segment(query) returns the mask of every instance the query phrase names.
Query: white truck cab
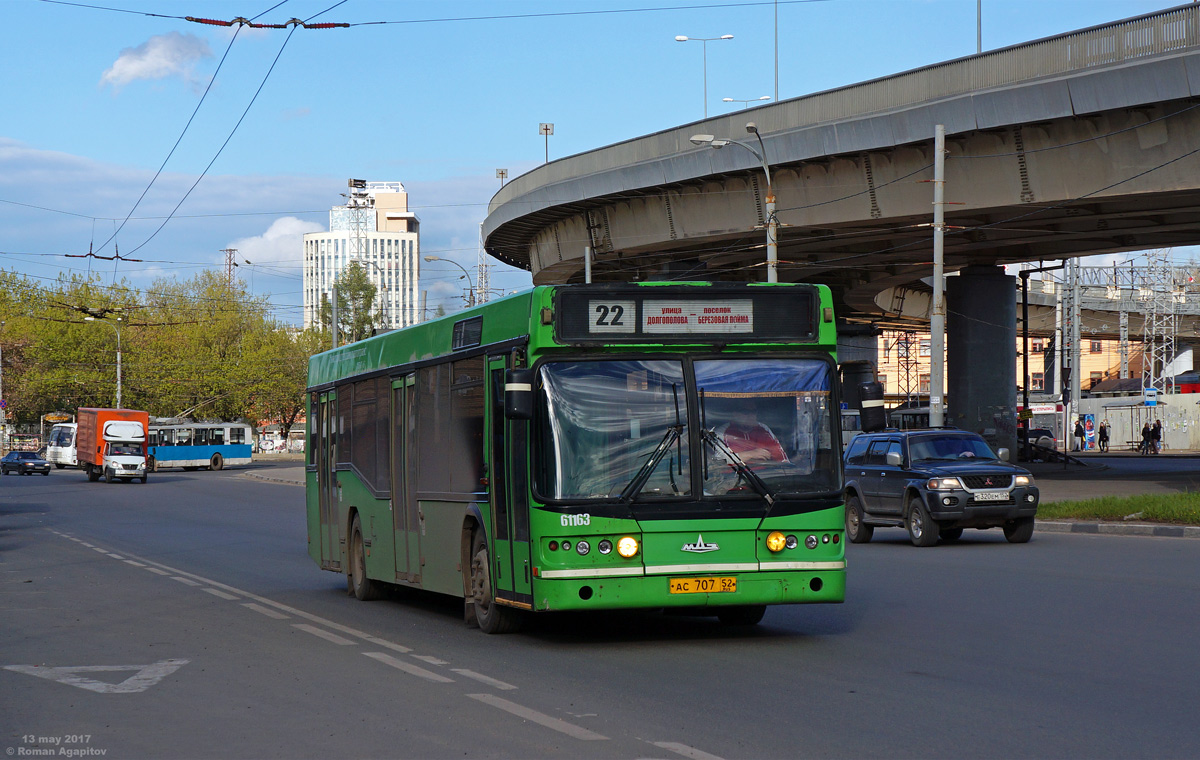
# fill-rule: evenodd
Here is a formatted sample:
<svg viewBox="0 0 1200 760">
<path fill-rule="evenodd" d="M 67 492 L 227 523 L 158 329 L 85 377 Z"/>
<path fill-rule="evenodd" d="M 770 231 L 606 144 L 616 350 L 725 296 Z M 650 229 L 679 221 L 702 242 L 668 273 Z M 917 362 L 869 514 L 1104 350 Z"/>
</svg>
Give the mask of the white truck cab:
<svg viewBox="0 0 1200 760">
<path fill-rule="evenodd" d="M 104 423 L 103 430 L 104 449 L 103 456 L 103 475 L 106 481 L 111 483 L 113 479 L 140 479 L 141 483 L 146 483 L 146 460 L 145 456 L 146 434 L 145 428 L 140 422 L 121 420 L 112 420 Z"/>
</svg>

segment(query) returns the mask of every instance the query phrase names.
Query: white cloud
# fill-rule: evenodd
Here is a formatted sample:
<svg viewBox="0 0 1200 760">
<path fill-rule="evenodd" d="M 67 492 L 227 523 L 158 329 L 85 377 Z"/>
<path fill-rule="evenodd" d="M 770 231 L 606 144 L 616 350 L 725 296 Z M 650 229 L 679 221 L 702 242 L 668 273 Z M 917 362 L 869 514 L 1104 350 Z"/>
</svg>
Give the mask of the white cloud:
<svg viewBox="0 0 1200 760">
<path fill-rule="evenodd" d="M 247 260 L 254 264 L 274 267 L 279 266 L 298 266 L 302 261 L 303 237 L 305 233 L 324 231 L 324 226 L 314 222 L 306 221 L 290 216 L 275 219 L 262 235 L 243 238 L 233 241 L 228 247 L 238 249 L 237 259 L 239 264 Z"/>
<path fill-rule="evenodd" d="M 155 35 L 139 46 L 122 50 L 118 58 L 102 76 L 101 85 L 110 84 L 117 88 L 136 80 L 148 80 L 178 77 L 191 84 L 195 84 L 196 78 L 193 73 L 193 65 L 200 60 L 213 57 L 207 41 L 193 35 L 171 32 L 164 35 Z"/>
</svg>

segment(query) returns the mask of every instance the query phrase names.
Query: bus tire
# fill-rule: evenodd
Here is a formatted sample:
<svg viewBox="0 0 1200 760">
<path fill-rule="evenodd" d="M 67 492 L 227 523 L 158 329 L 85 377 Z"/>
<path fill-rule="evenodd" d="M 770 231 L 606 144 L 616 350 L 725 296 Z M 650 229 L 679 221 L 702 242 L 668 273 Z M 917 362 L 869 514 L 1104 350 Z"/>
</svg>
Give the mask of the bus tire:
<svg viewBox="0 0 1200 760">
<path fill-rule="evenodd" d="M 873 526 L 864 523 L 864 514 L 859 497 L 852 493 L 846 500 L 846 527 L 848 539 L 853 543 L 868 543 L 873 536 Z"/>
<path fill-rule="evenodd" d="M 356 514 L 352 523 L 349 561 L 351 572 L 352 586 L 355 598 L 361 601 L 370 601 L 378 599 L 381 595 L 381 588 L 379 583 L 367 577 L 365 558 L 365 547 L 362 535 L 360 519 Z"/>
<path fill-rule="evenodd" d="M 482 530 L 478 530 L 473 534 L 470 567 L 471 595 L 477 624 L 482 631 L 489 634 L 502 634 L 517 631 L 520 623 L 517 612 L 495 603 L 490 578 L 490 556 Z"/>
<path fill-rule="evenodd" d="M 1034 532 L 1034 525 L 1035 521 L 1033 517 L 1023 517 L 1006 524 L 1003 527 L 1004 534 L 1008 542 L 1013 543 L 1026 543 L 1030 541 Z"/>
<path fill-rule="evenodd" d="M 721 624 L 731 626 L 750 626 L 757 625 L 762 619 L 765 613 L 766 605 L 746 605 L 722 608 L 717 613 L 717 618 Z"/>
<path fill-rule="evenodd" d="M 157 460 L 152 456 L 147 458 L 146 465 L 147 472 L 157 472 Z"/>
<path fill-rule="evenodd" d="M 214 453 L 210 461 L 209 469 L 212 471 L 220 471 L 223 467 L 223 456 L 219 453 Z"/>
<path fill-rule="evenodd" d="M 55 468 L 58 469 L 64 469 L 66 465 L 59 463 L 55 463 Z"/>
</svg>

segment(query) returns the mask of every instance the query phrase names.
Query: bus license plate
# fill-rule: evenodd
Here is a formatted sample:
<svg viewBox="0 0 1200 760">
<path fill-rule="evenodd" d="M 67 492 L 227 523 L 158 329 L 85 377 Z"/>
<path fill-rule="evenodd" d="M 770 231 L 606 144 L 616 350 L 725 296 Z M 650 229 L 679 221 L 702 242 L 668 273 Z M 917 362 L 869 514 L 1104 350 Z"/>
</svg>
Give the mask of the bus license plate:
<svg viewBox="0 0 1200 760">
<path fill-rule="evenodd" d="M 737 592 L 737 577 L 708 577 L 704 578 L 669 578 L 669 590 L 671 594 L 704 593 L 716 593 Z"/>
<path fill-rule="evenodd" d="M 1008 493 L 1003 491 L 981 492 L 974 495 L 975 501 L 1006 501 L 1009 497 Z"/>
</svg>

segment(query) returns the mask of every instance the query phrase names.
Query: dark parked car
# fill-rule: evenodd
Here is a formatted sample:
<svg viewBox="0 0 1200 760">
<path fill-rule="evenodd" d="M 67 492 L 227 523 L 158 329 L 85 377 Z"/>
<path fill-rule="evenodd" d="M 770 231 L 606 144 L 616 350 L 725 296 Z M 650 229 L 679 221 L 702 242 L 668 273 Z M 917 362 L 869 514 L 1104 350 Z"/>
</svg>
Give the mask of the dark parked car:
<svg viewBox="0 0 1200 760">
<path fill-rule="evenodd" d="M 940 540 L 957 540 L 966 528 L 1002 528 L 1009 543 L 1024 543 L 1031 539 L 1040 494 L 1027 470 L 1007 463 L 1008 449 L 1000 449 L 998 457 L 979 434 L 953 429 L 939 428 L 908 431 L 891 430 L 855 436 L 845 453 L 847 537 L 856 544 L 870 541 L 875 526 L 906 527 L 913 545 L 932 546 Z"/>
<path fill-rule="evenodd" d="M 50 471 L 51 464 L 40 457 L 37 453 L 30 451 L 12 451 L 0 460 L 0 474 L 7 475 L 13 472 L 21 474 L 39 473 L 48 476 Z"/>
</svg>

